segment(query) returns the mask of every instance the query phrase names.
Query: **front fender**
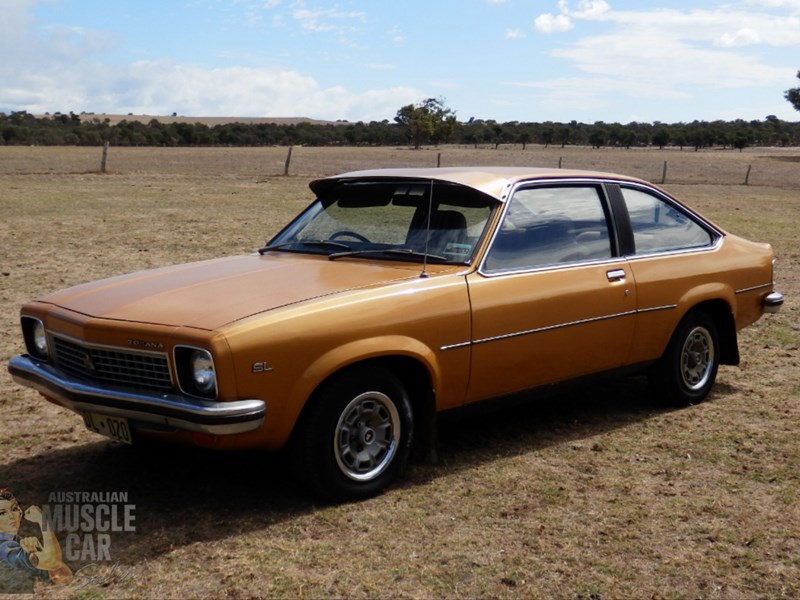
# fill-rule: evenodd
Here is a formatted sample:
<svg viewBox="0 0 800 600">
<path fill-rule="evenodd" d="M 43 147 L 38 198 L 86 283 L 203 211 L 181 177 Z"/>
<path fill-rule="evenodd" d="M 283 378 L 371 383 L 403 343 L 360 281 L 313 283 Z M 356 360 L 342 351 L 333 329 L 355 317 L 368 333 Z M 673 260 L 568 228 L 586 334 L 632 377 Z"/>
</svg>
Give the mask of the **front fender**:
<svg viewBox="0 0 800 600">
<path fill-rule="evenodd" d="M 304 398 L 309 396 L 319 384 L 336 372 L 347 366 L 369 359 L 388 356 L 400 356 L 412 358 L 423 364 L 429 373 L 435 389 L 439 387 L 441 372 L 435 352 L 423 342 L 407 336 L 397 335 L 386 335 L 353 341 L 332 349 L 323 354 L 308 366 L 292 392 L 291 397 L 294 398 L 298 395 Z"/>
<path fill-rule="evenodd" d="M 434 350 L 419 340 L 401 335 L 387 335 L 353 341 L 332 349 L 320 356 L 308 366 L 301 376 L 296 381 L 284 406 L 284 418 L 291 422 L 296 421 L 308 400 L 323 383 L 338 372 L 350 366 L 373 359 L 388 357 L 402 357 L 415 360 L 428 372 L 433 390 L 442 390 L 445 395 L 457 395 L 458 385 L 443 385 L 442 367 Z"/>
</svg>

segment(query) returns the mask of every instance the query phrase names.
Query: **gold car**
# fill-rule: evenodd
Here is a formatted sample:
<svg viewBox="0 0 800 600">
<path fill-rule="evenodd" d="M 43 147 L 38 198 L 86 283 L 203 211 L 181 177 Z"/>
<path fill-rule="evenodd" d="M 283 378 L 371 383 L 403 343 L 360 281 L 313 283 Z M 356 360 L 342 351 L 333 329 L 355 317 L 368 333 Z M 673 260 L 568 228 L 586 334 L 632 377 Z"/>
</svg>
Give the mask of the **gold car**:
<svg viewBox="0 0 800 600">
<path fill-rule="evenodd" d="M 88 428 L 124 442 L 155 438 L 219 449 L 290 449 L 297 472 L 318 492 L 335 499 L 365 497 L 379 492 L 402 472 L 414 443 L 431 444 L 438 412 L 600 373 L 642 371 L 649 373 L 657 395 L 678 405 L 699 402 L 711 391 L 719 364 L 738 364 L 737 331 L 780 307 L 784 298 L 774 290 L 772 247 L 730 235 L 647 182 L 614 174 L 522 168 L 445 168 L 360 171 L 311 182 L 316 200 L 257 253 L 147 271 L 82 285 L 48 295 L 23 306 L 21 320 L 27 354 L 12 358 L 8 368 L 16 381 L 39 391 L 49 400 L 82 415 Z"/>
</svg>

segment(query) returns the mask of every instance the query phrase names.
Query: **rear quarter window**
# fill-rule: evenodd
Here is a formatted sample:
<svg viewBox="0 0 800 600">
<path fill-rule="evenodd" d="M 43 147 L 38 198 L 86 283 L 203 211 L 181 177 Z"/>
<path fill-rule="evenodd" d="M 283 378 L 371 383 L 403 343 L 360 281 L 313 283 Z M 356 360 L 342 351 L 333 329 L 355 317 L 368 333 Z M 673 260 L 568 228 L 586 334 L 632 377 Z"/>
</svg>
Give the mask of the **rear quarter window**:
<svg viewBox="0 0 800 600">
<path fill-rule="evenodd" d="M 623 197 L 627 207 L 633 232 L 636 254 L 642 254 L 700 248 L 712 245 L 715 237 L 707 229 L 678 207 L 655 195 L 637 189 L 622 188 Z"/>
</svg>

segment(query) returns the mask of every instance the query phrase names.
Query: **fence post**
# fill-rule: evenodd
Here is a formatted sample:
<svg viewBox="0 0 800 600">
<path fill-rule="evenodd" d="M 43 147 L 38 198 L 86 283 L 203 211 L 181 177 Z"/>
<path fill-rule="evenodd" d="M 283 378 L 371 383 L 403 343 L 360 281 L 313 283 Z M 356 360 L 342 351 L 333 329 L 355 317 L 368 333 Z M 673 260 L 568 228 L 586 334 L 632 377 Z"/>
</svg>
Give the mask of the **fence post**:
<svg viewBox="0 0 800 600">
<path fill-rule="evenodd" d="M 561 169 L 562 167 L 562 161 L 563 157 L 559 157 L 558 165 L 558 169 Z"/>
<path fill-rule="evenodd" d="M 750 164 L 747 169 L 745 178 L 744 185 L 749 185 L 749 179 L 752 167 L 752 164 Z"/>
<path fill-rule="evenodd" d="M 293 146 L 289 146 L 287 156 L 285 161 L 284 176 L 288 176 L 292 154 L 293 148 Z"/>
<path fill-rule="evenodd" d="M 437 155 L 437 168 L 440 168 L 441 166 L 441 153 L 440 151 Z"/>
<path fill-rule="evenodd" d="M 109 142 L 107 140 L 103 146 L 101 161 L 100 169 L 102 173 L 106 173 L 107 163 L 107 158 L 109 146 Z"/>
<path fill-rule="evenodd" d="M 665 159 L 663 166 L 662 176 L 661 180 L 661 184 L 664 184 L 666 180 L 667 173 L 668 167 L 668 163 Z"/>
</svg>

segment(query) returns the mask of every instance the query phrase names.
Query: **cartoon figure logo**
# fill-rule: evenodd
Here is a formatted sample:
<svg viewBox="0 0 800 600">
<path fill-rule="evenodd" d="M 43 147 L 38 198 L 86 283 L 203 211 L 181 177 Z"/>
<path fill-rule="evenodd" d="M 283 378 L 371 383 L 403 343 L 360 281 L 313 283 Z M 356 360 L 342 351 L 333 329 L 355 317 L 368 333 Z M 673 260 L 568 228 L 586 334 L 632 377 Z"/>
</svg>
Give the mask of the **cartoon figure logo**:
<svg viewBox="0 0 800 600">
<path fill-rule="evenodd" d="M 17 500 L 9 490 L 0 488 L 0 592 L 8 593 L 19 592 L 33 593 L 34 582 L 38 579 L 58 584 L 66 584 L 73 578 L 72 570 L 63 562 L 61 548 L 55 534 L 48 523 L 43 521 L 42 510 L 37 506 L 30 506 L 23 512 Z M 18 534 L 23 518 L 39 527 L 41 539 L 35 536 L 21 538 Z"/>
</svg>

